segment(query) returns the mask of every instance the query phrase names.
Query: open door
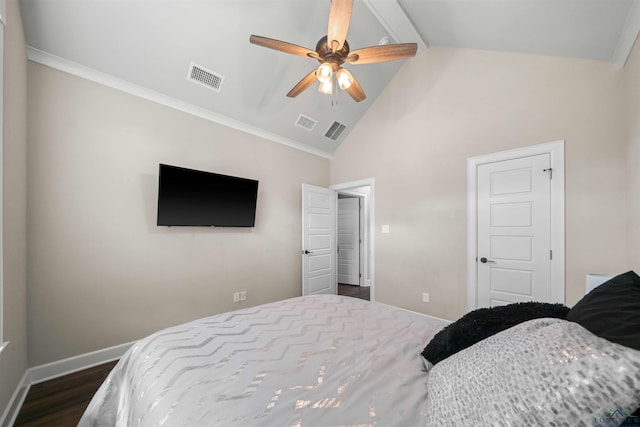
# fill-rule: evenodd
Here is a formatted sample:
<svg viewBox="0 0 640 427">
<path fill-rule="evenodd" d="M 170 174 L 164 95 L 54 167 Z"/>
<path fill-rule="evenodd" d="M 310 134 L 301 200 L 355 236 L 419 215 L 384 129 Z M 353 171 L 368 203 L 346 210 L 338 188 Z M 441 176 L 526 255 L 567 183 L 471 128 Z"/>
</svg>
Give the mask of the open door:
<svg viewBox="0 0 640 427">
<path fill-rule="evenodd" d="M 302 244 L 302 260 L 303 272 L 302 295 L 323 294 L 337 294 L 336 273 L 336 255 L 335 232 L 336 204 L 336 191 L 329 189 L 306 184 L 302 184 L 302 213 L 303 221 Z"/>
</svg>

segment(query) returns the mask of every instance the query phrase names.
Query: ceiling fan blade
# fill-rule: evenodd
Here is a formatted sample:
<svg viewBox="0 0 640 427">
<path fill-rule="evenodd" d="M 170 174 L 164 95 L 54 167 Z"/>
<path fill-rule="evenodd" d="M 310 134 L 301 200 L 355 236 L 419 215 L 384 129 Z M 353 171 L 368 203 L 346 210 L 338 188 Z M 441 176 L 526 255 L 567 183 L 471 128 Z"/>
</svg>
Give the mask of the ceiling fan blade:
<svg viewBox="0 0 640 427">
<path fill-rule="evenodd" d="M 353 4 L 353 0 L 331 0 L 331 7 L 329 16 L 327 36 L 327 45 L 331 48 L 334 53 L 343 46 L 348 30 Z"/>
<path fill-rule="evenodd" d="M 255 35 L 250 35 L 250 43 L 264 47 L 295 55 L 299 56 L 308 57 L 316 59 L 320 56 L 315 51 L 296 45 L 290 43 Z"/>
<path fill-rule="evenodd" d="M 315 69 L 312 71 L 297 83 L 287 94 L 288 97 L 295 97 L 311 86 L 315 82 L 317 81 L 316 74 L 317 69 Z"/>
<path fill-rule="evenodd" d="M 361 86 L 355 77 L 348 70 L 344 68 L 340 68 L 339 72 L 347 75 L 351 83 L 349 87 L 343 89 L 357 102 L 364 100 L 366 96 Z"/>
<path fill-rule="evenodd" d="M 403 44 L 395 44 L 376 46 L 359 49 L 351 52 L 345 61 L 355 64 L 365 64 L 383 62 L 403 59 L 415 56 L 417 49 L 417 43 L 405 43 Z"/>
</svg>

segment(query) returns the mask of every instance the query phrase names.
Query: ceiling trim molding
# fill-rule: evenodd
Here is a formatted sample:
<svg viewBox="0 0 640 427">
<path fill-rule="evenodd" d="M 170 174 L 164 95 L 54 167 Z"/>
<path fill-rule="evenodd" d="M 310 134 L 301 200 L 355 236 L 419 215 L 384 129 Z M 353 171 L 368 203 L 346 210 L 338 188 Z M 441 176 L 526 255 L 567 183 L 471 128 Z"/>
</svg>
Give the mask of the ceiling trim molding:
<svg viewBox="0 0 640 427">
<path fill-rule="evenodd" d="M 625 64 L 631 52 L 640 32 L 640 7 L 637 1 L 634 1 L 631 5 L 627 18 L 620 34 L 616 48 L 611 58 L 611 62 L 622 68 Z"/>
<path fill-rule="evenodd" d="M 332 154 L 247 124 L 245 123 L 200 107 L 123 80 L 79 64 L 45 52 L 27 45 L 27 58 L 32 61 L 70 74 L 162 105 L 247 133 L 324 158 L 331 159 Z"/>
<path fill-rule="evenodd" d="M 389 33 L 396 43 L 405 43 L 416 42 L 418 45 L 418 54 L 428 49 L 426 42 L 417 31 L 413 24 L 404 12 L 397 0 L 363 0 L 365 4 L 372 13 L 380 22 L 387 32 Z"/>
</svg>

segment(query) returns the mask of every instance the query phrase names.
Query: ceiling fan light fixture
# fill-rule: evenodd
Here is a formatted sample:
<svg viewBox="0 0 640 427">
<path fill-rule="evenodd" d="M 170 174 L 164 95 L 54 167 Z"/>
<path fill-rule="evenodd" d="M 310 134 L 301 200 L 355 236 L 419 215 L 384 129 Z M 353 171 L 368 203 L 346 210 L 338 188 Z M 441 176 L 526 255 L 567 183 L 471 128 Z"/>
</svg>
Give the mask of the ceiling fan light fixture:
<svg viewBox="0 0 640 427">
<path fill-rule="evenodd" d="M 292 98 L 297 96 L 312 85 L 316 80 L 320 82 L 319 89 L 320 93 L 331 94 L 334 90 L 334 85 L 347 92 L 355 102 L 360 102 L 366 99 L 366 95 L 357 79 L 346 69 L 342 69 L 341 65 L 346 62 L 350 64 L 367 64 L 400 60 L 415 56 L 417 49 L 417 43 L 404 43 L 394 44 L 390 43 L 390 38 L 386 36 L 381 39 L 379 45 L 367 47 L 351 51 L 346 38 L 350 22 L 354 0 L 331 0 L 327 34 L 319 39 L 316 45 L 315 51 L 290 43 L 261 36 L 251 35 L 249 41 L 253 44 L 294 55 L 314 59 L 320 62 L 320 66 L 314 69 L 301 80 L 288 92 L 287 96 Z"/>
<path fill-rule="evenodd" d="M 339 85 L 342 90 L 346 90 L 351 87 L 353 83 L 353 79 L 349 72 L 343 68 L 340 68 L 336 73 L 336 77 Z"/>
<path fill-rule="evenodd" d="M 329 95 L 333 94 L 333 84 L 332 80 L 331 80 L 323 82 L 321 81 L 319 85 L 319 92 Z"/>
<path fill-rule="evenodd" d="M 326 62 L 320 65 L 317 70 L 316 75 L 317 79 L 322 83 L 331 82 L 333 71 L 332 65 Z"/>
</svg>

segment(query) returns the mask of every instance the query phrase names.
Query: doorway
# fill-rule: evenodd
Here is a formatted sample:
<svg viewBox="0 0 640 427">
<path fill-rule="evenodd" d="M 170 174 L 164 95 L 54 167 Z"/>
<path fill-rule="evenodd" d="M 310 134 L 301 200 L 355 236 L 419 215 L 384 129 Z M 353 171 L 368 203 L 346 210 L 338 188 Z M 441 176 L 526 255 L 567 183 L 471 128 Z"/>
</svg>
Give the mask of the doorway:
<svg viewBox="0 0 640 427">
<path fill-rule="evenodd" d="M 360 258 L 362 242 L 360 224 L 361 226 L 361 197 L 353 195 L 338 192 L 337 217 L 337 278 L 338 284 L 356 286 L 360 286 L 361 275 L 360 266 L 361 262 Z"/>
<path fill-rule="evenodd" d="M 512 303 L 521 301 L 564 302 L 564 140 L 550 143 L 492 154 L 468 159 L 468 310 Z"/>
<path fill-rule="evenodd" d="M 361 286 L 369 288 L 369 299 L 375 302 L 375 268 L 374 255 L 375 251 L 374 236 L 375 212 L 375 182 L 374 177 L 362 180 L 332 185 L 330 188 L 315 187 L 306 184 L 302 184 L 302 221 L 303 225 L 302 238 L 302 295 L 318 293 L 337 293 L 337 280 L 338 276 L 337 259 L 337 210 L 338 194 L 354 195 L 362 200 L 360 227 L 362 243 L 360 253 L 359 282 Z"/>
<path fill-rule="evenodd" d="M 359 272 L 357 283 L 361 288 L 369 288 L 367 289 L 359 289 L 352 291 L 360 295 L 366 294 L 368 289 L 369 301 L 375 301 L 375 279 L 374 256 L 374 234 L 375 214 L 374 210 L 375 202 L 375 182 L 374 177 L 362 180 L 333 185 L 329 187 L 336 191 L 339 197 L 348 198 L 357 198 L 360 202 L 359 225 L 359 252 L 358 256 Z M 336 228 L 338 231 L 342 228 L 338 218 L 338 224 Z"/>
</svg>

